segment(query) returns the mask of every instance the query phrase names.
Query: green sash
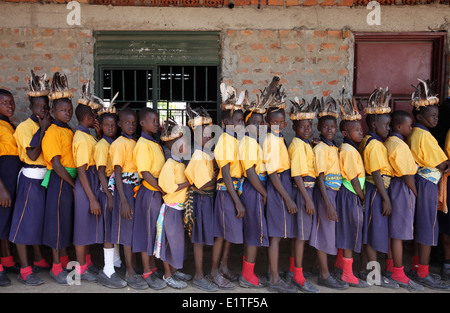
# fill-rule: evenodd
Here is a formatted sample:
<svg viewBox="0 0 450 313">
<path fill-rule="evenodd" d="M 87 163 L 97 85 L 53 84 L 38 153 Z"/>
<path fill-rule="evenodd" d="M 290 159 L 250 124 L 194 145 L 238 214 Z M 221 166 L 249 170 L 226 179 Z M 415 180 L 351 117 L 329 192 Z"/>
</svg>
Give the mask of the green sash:
<svg viewBox="0 0 450 313">
<path fill-rule="evenodd" d="M 47 188 L 49 183 L 50 175 L 53 170 L 47 170 L 47 171 L 45 175 L 41 184 L 44 188 Z M 71 168 L 65 167 L 65 168 L 72 178 L 75 179 L 77 176 L 77 168 Z"/>
<path fill-rule="evenodd" d="M 352 182 L 344 178 L 343 179 L 343 185 L 350 191 L 355 194 L 357 194 L 356 193 L 351 183 Z M 358 177 L 359 183 L 360 181 L 361 190 L 364 190 L 365 178 L 366 177 Z"/>
</svg>

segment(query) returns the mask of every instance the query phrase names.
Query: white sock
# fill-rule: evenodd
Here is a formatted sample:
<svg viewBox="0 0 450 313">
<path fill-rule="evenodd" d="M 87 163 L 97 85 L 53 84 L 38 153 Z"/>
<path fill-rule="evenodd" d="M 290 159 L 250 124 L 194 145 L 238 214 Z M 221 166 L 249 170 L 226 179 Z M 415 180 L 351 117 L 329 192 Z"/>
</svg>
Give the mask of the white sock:
<svg viewBox="0 0 450 313">
<path fill-rule="evenodd" d="M 103 272 L 107 275 L 105 276 L 111 277 L 111 275 L 115 272 L 114 267 L 114 248 L 104 248 L 104 260 L 105 266 L 104 264 Z"/>
<path fill-rule="evenodd" d="M 116 267 L 120 267 L 122 263 L 121 261 L 120 254 L 120 246 L 118 244 L 114 244 L 114 266 Z"/>
</svg>

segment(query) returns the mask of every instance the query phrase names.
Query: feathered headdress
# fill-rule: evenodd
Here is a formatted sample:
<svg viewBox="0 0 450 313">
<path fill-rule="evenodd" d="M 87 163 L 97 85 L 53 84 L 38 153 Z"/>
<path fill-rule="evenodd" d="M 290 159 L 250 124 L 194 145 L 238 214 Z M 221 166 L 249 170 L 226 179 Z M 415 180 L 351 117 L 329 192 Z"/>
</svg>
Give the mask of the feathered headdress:
<svg viewBox="0 0 450 313">
<path fill-rule="evenodd" d="M 92 101 L 99 103 L 101 106 L 101 107 L 97 113 L 97 115 L 99 115 L 107 113 L 116 114 L 117 112 L 115 106 L 115 99 L 118 97 L 119 93 L 118 91 L 111 100 L 109 105 L 107 107 L 105 104 L 101 99 L 94 95 L 92 97 Z"/>
<path fill-rule="evenodd" d="M 50 92 L 50 89 L 49 80 L 46 79 L 47 75 L 45 73 L 41 76 L 36 75 L 32 69 L 31 71 L 31 75 L 32 76 L 27 79 L 29 84 L 29 89 L 26 94 L 30 97 L 35 97 L 48 96 Z"/>
<path fill-rule="evenodd" d="M 97 110 L 101 109 L 104 105 L 103 101 L 99 98 L 91 94 L 90 87 L 90 80 L 85 84 L 83 84 L 82 89 L 81 96 L 77 101 L 78 104 L 89 106 L 92 110 Z"/>
<path fill-rule="evenodd" d="M 262 92 L 262 105 L 268 108 L 275 108 L 276 110 L 281 109 L 286 110 L 286 104 L 285 100 L 286 94 L 284 87 L 280 83 L 280 76 L 274 76 L 269 86 L 265 88 Z"/>
<path fill-rule="evenodd" d="M 417 108 L 424 106 L 436 105 L 439 104 L 439 99 L 434 91 L 434 86 L 437 81 L 431 82 L 427 79 L 426 81 L 419 79 L 419 84 L 416 86 L 412 85 L 415 89 L 411 97 L 411 105 Z"/>
<path fill-rule="evenodd" d="M 359 112 L 359 108 L 355 98 L 353 97 L 345 97 L 345 89 L 343 86 L 341 93 L 341 99 L 336 100 L 338 101 L 341 113 L 341 119 L 344 120 L 360 120 L 361 116 Z"/>
<path fill-rule="evenodd" d="M 318 109 L 320 105 L 320 101 L 315 97 L 313 99 L 310 103 L 307 103 L 305 99 L 303 99 L 300 101 L 298 97 L 294 97 L 294 101 L 291 100 L 292 105 L 290 111 L 290 116 L 291 120 L 311 120 L 315 118 L 317 109 Z"/>
<path fill-rule="evenodd" d="M 324 101 L 323 96 L 321 102 L 320 100 L 319 111 L 319 118 L 326 116 L 331 116 L 337 119 L 339 116 L 339 109 L 337 103 L 333 97 L 329 96 L 327 96 L 327 97 Z"/>
<path fill-rule="evenodd" d="M 67 77 L 64 73 L 62 76 L 59 72 L 56 72 L 53 77 L 51 85 L 51 90 L 49 98 L 53 100 L 64 98 L 72 98 L 73 96 L 72 92 L 69 90 Z"/>
<path fill-rule="evenodd" d="M 174 140 L 181 137 L 183 134 L 183 130 L 172 117 L 166 117 L 168 118 L 164 121 L 161 134 L 160 139 L 165 142 L 169 141 Z"/>
<path fill-rule="evenodd" d="M 192 109 L 189 104 L 187 104 L 186 109 L 187 114 L 189 118 L 188 122 L 188 126 L 192 128 L 195 128 L 196 126 L 207 125 L 211 125 L 212 123 L 212 119 L 209 115 L 207 111 L 202 107 L 196 108 L 197 109 Z"/>
<path fill-rule="evenodd" d="M 369 97 L 367 107 L 364 108 L 364 112 L 367 114 L 386 114 L 391 112 L 391 109 L 389 105 L 389 102 L 391 98 L 391 95 L 387 87 L 384 89 L 380 87 L 380 88 L 374 90 L 370 96 Z"/>
<path fill-rule="evenodd" d="M 235 103 L 236 105 L 237 99 L 237 91 L 234 87 L 230 85 L 226 85 L 223 81 L 220 85 L 221 97 L 222 101 L 221 106 L 221 110 L 236 110 Z"/>
</svg>

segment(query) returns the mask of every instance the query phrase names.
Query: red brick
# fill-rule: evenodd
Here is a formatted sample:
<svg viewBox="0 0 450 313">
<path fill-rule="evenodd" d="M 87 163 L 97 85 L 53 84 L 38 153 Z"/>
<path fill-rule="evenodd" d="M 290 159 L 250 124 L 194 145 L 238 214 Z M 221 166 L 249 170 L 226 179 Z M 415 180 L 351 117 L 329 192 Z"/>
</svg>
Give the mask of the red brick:
<svg viewBox="0 0 450 313">
<path fill-rule="evenodd" d="M 313 80 L 312 85 L 317 86 L 319 86 L 323 84 L 323 81 L 314 81 Z"/>
<path fill-rule="evenodd" d="M 314 94 L 314 91 L 311 89 L 307 89 L 309 90 L 305 90 L 304 94 L 306 95 L 310 95 Z"/>
<path fill-rule="evenodd" d="M 44 57 L 49 60 L 51 60 L 53 57 L 53 55 L 51 54 L 44 54 Z"/>
<path fill-rule="evenodd" d="M 343 36 L 343 35 L 342 31 L 334 30 L 328 30 L 327 33 L 328 36 L 342 38 Z"/>
<path fill-rule="evenodd" d="M 342 1 L 337 3 L 338 6 L 352 6 L 354 2 L 353 0 L 342 0 Z"/>
<path fill-rule="evenodd" d="M 281 56 L 280 57 L 277 62 L 278 63 L 285 63 L 289 61 L 290 59 L 289 57 Z"/>
<path fill-rule="evenodd" d="M 253 34 L 253 31 L 251 30 L 242 30 L 240 31 L 241 35 L 245 35 L 248 36 Z"/>
<path fill-rule="evenodd" d="M 333 49 L 335 48 L 335 44 L 333 43 L 322 43 L 320 46 L 320 50 L 324 50 Z"/>
<path fill-rule="evenodd" d="M 68 44 L 68 48 L 75 49 L 77 48 L 77 43 L 71 42 Z"/>
<path fill-rule="evenodd" d="M 283 6 L 284 4 L 284 0 L 269 0 L 268 3 L 268 5 L 275 6 Z"/>
<path fill-rule="evenodd" d="M 37 43 L 36 42 L 34 46 L 37 48 L 43 47 L 44 45 L 44 43 L 40 42 Z"/>
<path fill-rule="evenodd" d="M 295 60 L 294 62 L 303 63 L 304 62 L 304 58 L 302 57 L 297 57 L 296 55 Z"/>
<path fill-rule="evenodd" d="M 16 82 L 16 84 L 19 80 L 19 76 L 8 76 L 8 82 Z"/>
<path fill-rule="evenodd" d="M 314 6 L 318 4 L 319 3 L 315 0 L 305 0 L 302 5 L 305 6 Z"/>
<path fill-rule="evenodd" d="M 271 30 L 262 30 L 260 33 L 262 38 L 266 38 L 274 36 L 273 35 L 273 31 Z"/>
<path fill-rule="evenodd" d="M 329 84 L 327 85 L 337 85 L 339 82 L 339 80 L 334 80 L 326 82 Z"/>
<path fill-rule="evenodd" d="M 343 44 L 345 45 L 341 45 L 339 48 L 339 50 L 348 50 L 349 46 L 348 44 Z"/>
<path fill-rule="evenodd" d="M 60 58 L 64 60 L 69 60 L 67 61 L 72 60 L 72 56 L 69 54 L 63 54 L 65 55 L 61 55 Z"/>
<path fill-rule="evenodd" d="M 273 49 L 280 49 L 280 44 L 278 43 L 274 43 L 270 45 L 270 48 Z"/>
<path fill-rule="evenodd" d="M 44 68 L 40 66 L 34 66 L 33 70 L 36 71 L 34 72 L 40 71 Z"/>
<path fill-rule="evenodd" d="M 279 31 L 280 37 L 280 38 L 284 38 L 290 34 L 292 32 L 289 30 L 281 30 Z"/>
<path fill-rule="evenodd" d="M 227 33 L 228 37 L 229 35 L 230 37 L 235 35 L 235 30 L 228 30 Z"/>
<path fill-rule="evenodd" d="M 299 5 L 299 0 L 286 0 L 286 3 L 285 3 L 287 7 L 290 6 L 294 6 Z"/>
<path fill-rule="evenodd" d="M 314 51 L 315 47 L 315 44 L 306 44 L 306 46 L 305 46 L 307 50 L 307 51 L 311 52 Z"/>
<path fill-rule="evenodd" d="M 332 92 L 332 90 L 324 90 L 323 92 L 322 90 L 322 95 L 325 97 L 329 96 Z"/>
<path fill-rule="evenodd" d="M 270 63 L 270 58 L 269 60 L 268 56 L 261 56 L 259 60 L 259 63 Z"/>
<path fill-rule="evenodd" d="M 344 68 L 340 69 L 337 71 L 337 73 L 340 77 L 341 76 L 348 76 L 349 72 L 348 73 L 348 69 Z"/>
<path fill-rule="evenodd" d="M 251 57 L 249 56 L 245 56 L 241 58 L 241 62 L 244 63 L 253 63 L 253 61 Z"/>
<path fill-rule="evenodd" d="M 235 6 L 243 6 L 250 5 L 251 3 L 251 1 L 249 0 L 235 0 L 234 2 Z"/>
<path fill-rule="evenodd" d="M 339 56 L 334 55 L 332 56 L 328 56 L 328 61 L 331 61 L 338 62 L 340 58 Z"/>
<path fill-rule="evenodd" d="M 239 73 L 248 73 L 249 71 L 249 69 L 247 68 L 243 68 L 245 69 L 237 69 L 236 72 Z"/>
<path fill-rule="evenodd" d="M 292 44 L 285 44 L 286 48 L 290 50 L 292 50 L 298 48 L 298 44 L 294 43 Z"/>
<path fill-rule="evenodd" d="M 334 1 L 335 0 L 324 0 L 319 4 L 322 6 L 333 6 L 335 4 Z"/>
<path fill-rule="evenodd" d="M 326 31 L 314 31 L 314 37 L 325 37 L 327 33 Z"/>
<path fill-rule="evenodd" d="M 297 84 L 300 86 L 303 86 L 304 84 L 302 80 L 297 80 Z"/>
<path fill-rule="evenodd" d="M 50 72 L 54 72 L 53 73 L 61 71 L 61 67 L 57 66 L 56 67 L 52 67 L 50 70 L 52 71 Z"/>
<path fill-rule="evenodd" d="M 12 58 L 13 60 L 18 61 L 21 59 L 19 55 L 14 55 Z"/>
<path fill-rule="evenodd" d="M 253 81 L 252 80 L 243 80 L 242 83 L 242 85 L 244 85 L 251 84 L 249 85 L 253 84 Z"/>
<path fill-rule="evenodd" d="M 251 45 L 251 48 L 254 50 L 259 50 L 264 49 L 264 46 L 260 43 L 255 43 Z"/>
</svg>

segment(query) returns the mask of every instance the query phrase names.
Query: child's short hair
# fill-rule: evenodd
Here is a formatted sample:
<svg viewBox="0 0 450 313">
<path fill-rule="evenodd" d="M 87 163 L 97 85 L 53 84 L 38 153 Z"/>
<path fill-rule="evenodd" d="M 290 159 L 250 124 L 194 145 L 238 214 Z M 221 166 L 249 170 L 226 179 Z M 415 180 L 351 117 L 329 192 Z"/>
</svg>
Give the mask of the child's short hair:
<svg viewBox="0 0 450 313">
<path fill-rule="evenodd" d="M 269 121 L 272 114 L 274 113 L 278 113 L 285 114 L 285 110 L 283 108 L 273 107 L 269 107 L 267 111 L 267 120 Z"/>
<path fill-rule="evenodd" d="M 391 126 L 394 127 L 401 124 L 405 121 L 406 118 L 411 118 L 411 114 L 409 112 L 402 110 L 395 110 L 391 115 Z"/>
<path fill-rule="evenodd" d="M 229 110 L 222 110 L 222 120 L 229 120 L 231 123 L 231 120 L 233 116 L 236 112 L 245 113 L 241 110 L 233 110 L 235 111 Z"/>
<path fill-rule="evenodd" d="M 428 109 L 433 107 L 437 107 L 438 106 L 431 105 L 429 106 L 424 106 L 418 107 L 414 106 L 412 110 L 412 113 L 415 119 L 417 119 L 417 115 L 419 115 L 425 113 Z"/>
<path fill-rule="evenodd" d="M 325 121 L 332 120 L 336 122 L 337 124 L 337 120 L 336 117 L 335 117 L 331 115 L 325 115 L 321 117 L 319 117 L 318 122 L 318 127 L 320 127 Z"/>
<path fill-rule="evenodd" d="M 56 99 L 52 100 L 52 107 L 55 108 L 56 108 L 58 104 L 66 102 L 66 103 L 70 103 L 72 106 L 72 101 L 68 98 L 58 98 L 60 99 Z"/>
<path fill-rule="evenodd" d="M 13 96 L 11 92 L 5 89 L 0 89 L 0 95 L 4 96 L 8 96 L 12 98 L 13 98 Z"/>
<path fill-rule="evenodd" d="M 149 107 L 145 107 L 138 112 L 138 116 L 139 120 L 141 120 L 145 118 L 148 114 L 156 114 L 158 117 L 158 112 L 154 109 Z"/>
<path fill-rule="evenodd" d="M 117 123 L 118 117 L 118 115 L 114 113 L 107 112 L 107 113 L 100 114 L 98 117 L 98 120 L 100 124 L 102 123 L 105 118 L 113 118 Z"/>
<path fill-rule="evenodd" d="M 80 104 L 76 107 L 75 112 L 75 114 L 77 118 L 78 121 L 80 122 L 84 120 L 89 116 L 94 116 L 94 114 L 90 106 Z"/>
<path fill-rule="evenodd" d="M 34 97 L 29 96 L 29 101 L 32 106 L 35 104 L 36 100 L 44 100 L 46 103 L 48 105 L 50 101 L 49 100 L 48 96 L 44 96 Z"/>
<path fill-rule="evenodd" d="M 124 117 L 129 115 L 133 115 L 133 116 L 137 117 L 137 115 L 135 111 L 131 108 L 129 107 L 127 107 L 125 108 L 121 110 L 120 110 L 118 114 L 119 120 Z"/>
</svg>

